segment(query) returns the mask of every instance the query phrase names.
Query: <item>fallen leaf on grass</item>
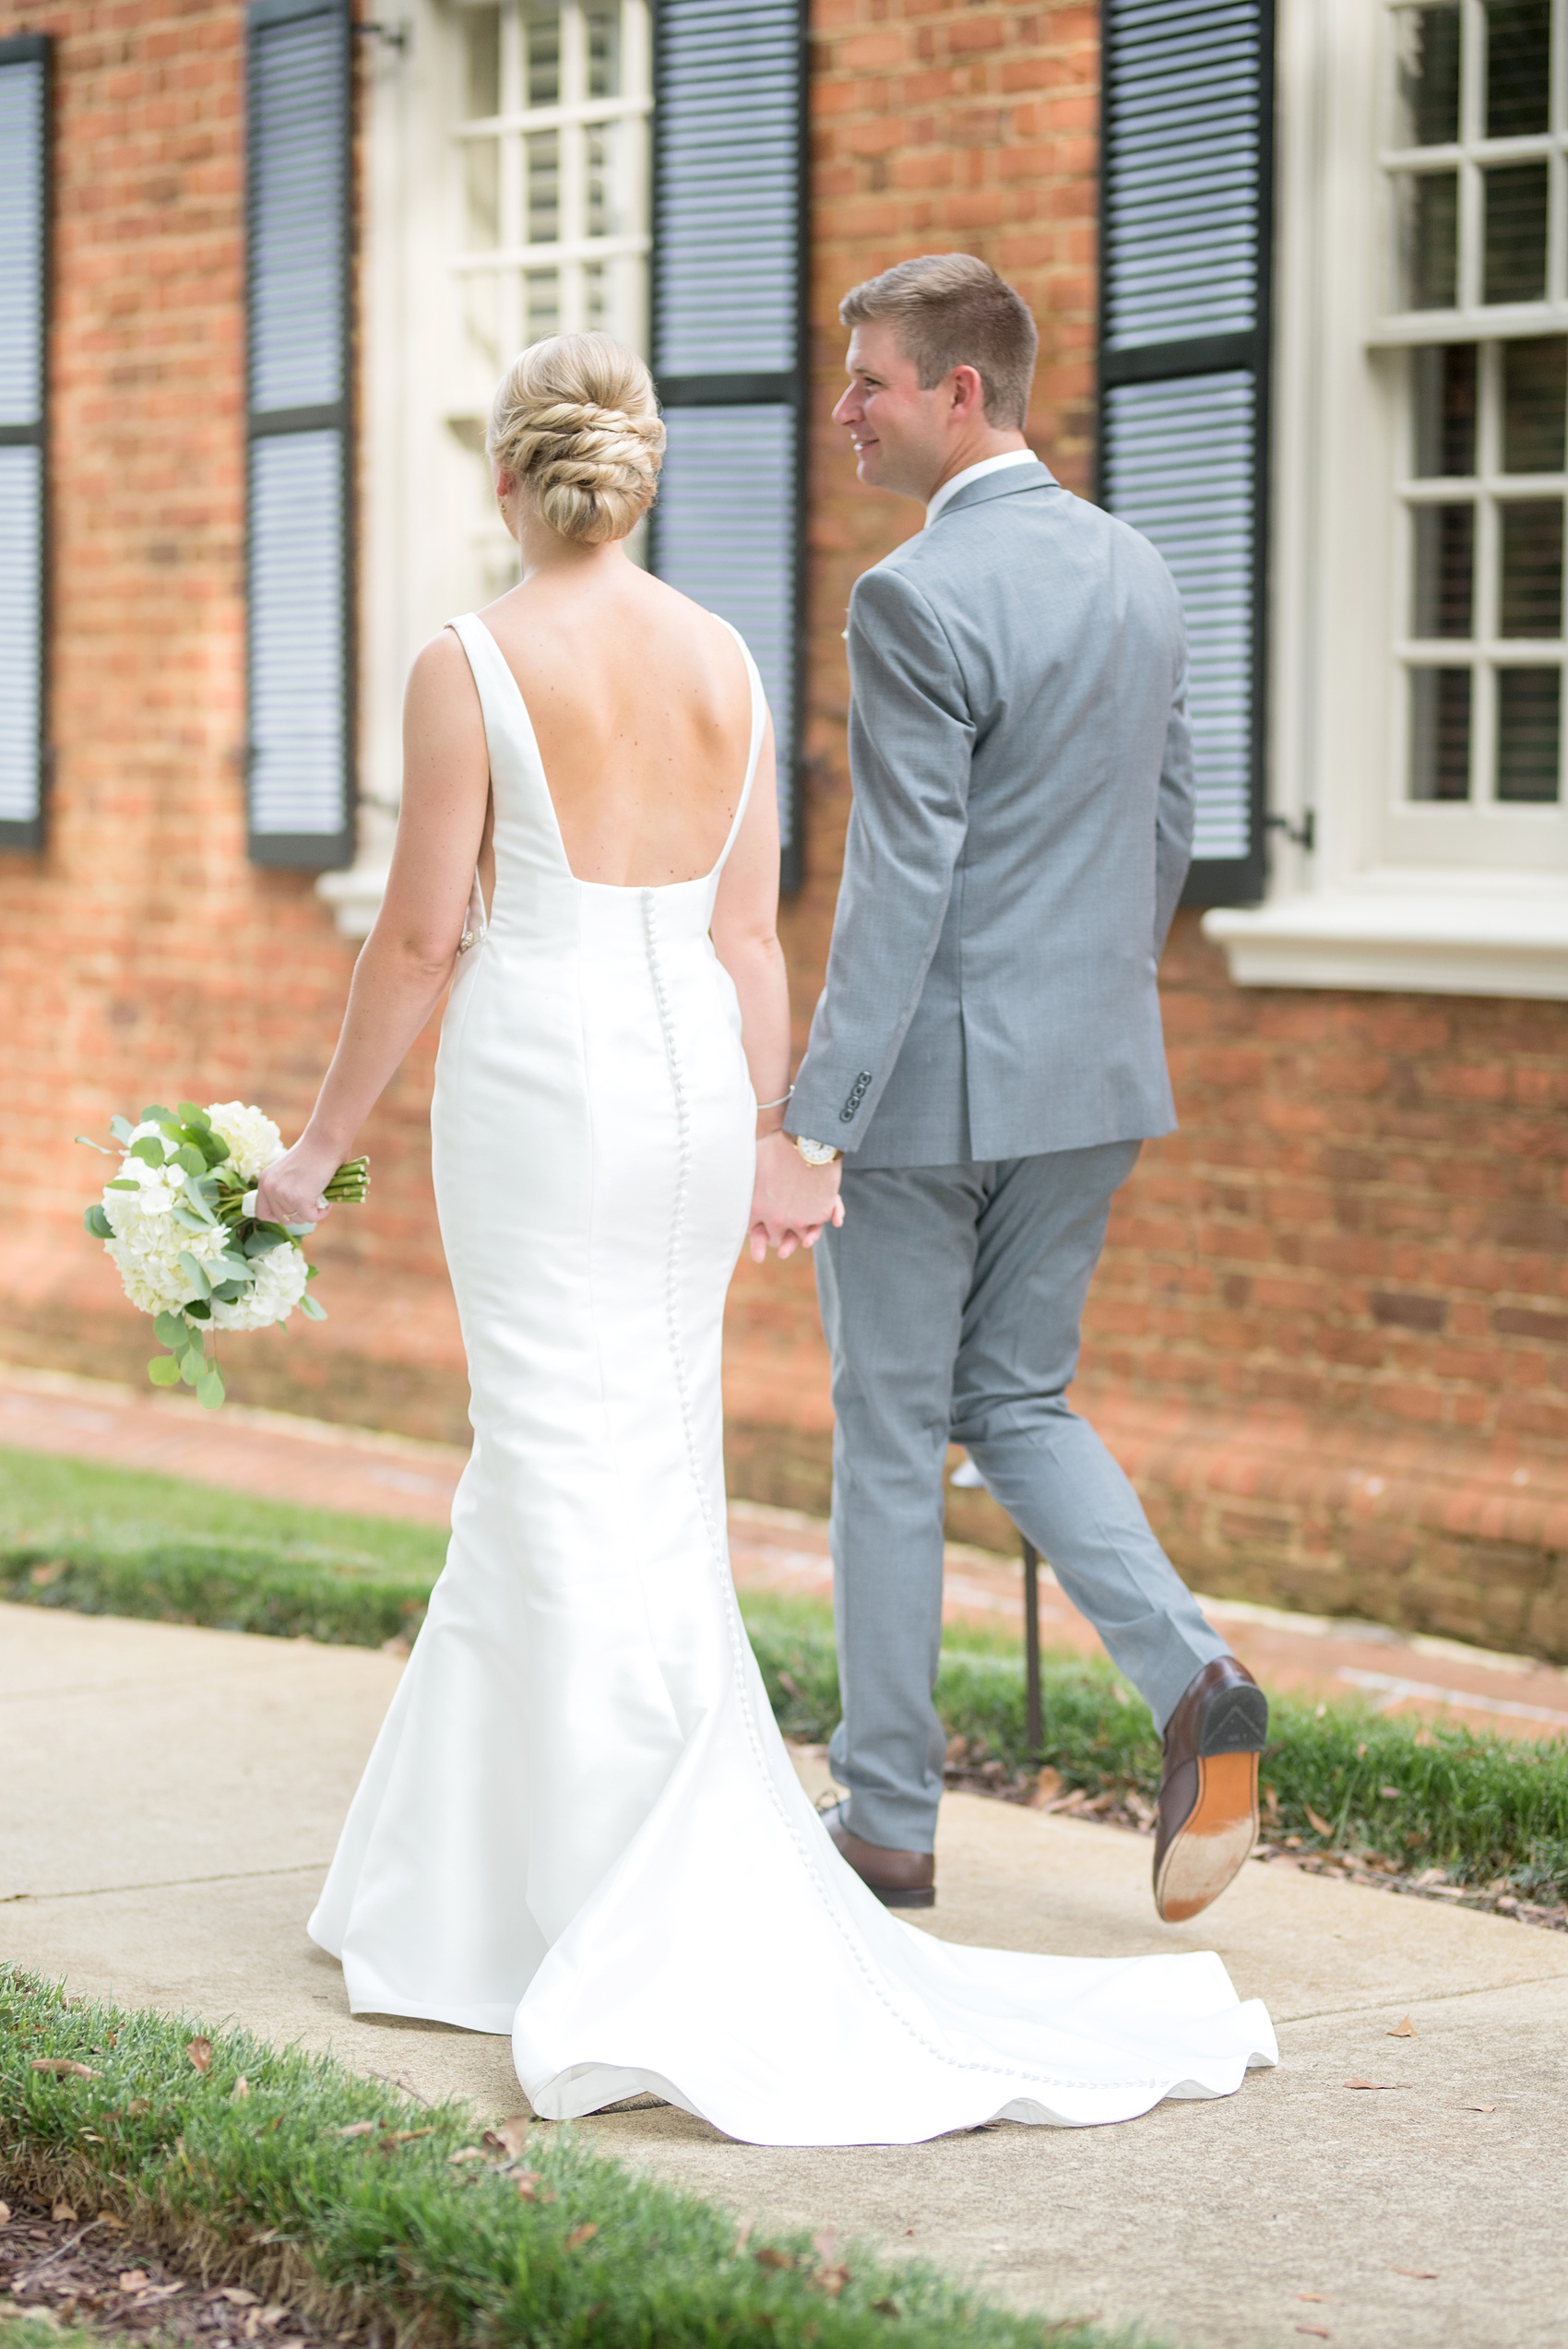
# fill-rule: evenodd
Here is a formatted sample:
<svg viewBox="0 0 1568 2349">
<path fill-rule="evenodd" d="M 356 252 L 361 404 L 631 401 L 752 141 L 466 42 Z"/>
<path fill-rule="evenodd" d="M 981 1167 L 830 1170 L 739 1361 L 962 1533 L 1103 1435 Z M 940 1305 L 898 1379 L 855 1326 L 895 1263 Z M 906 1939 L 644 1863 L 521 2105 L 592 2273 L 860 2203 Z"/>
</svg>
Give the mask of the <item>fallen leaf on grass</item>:
<svg viewBox="0 0 1568 2349">
<path fill-rule="evenodd" d="M 517 2176 L 516 2188 L 520 2198 L 530 2202 L 551 2203 L 556 2200 L 554 2189 L 543 2185 L 539 2172 L 528 2170 Z"/>
<path fill-rule="evenodd" d="M 67 2201 L 61 2199 L 53 2203 L 51 2213 L 53 2220 L 57 2223 L 73 2224 L 77 2222 L 77 2214 L 76 2209 Z"/>
<path fill-rule="evenodd" d="M 33 2058 L 30 2067 L 34 2072 L 52 2077 L 94 2079 L 101 2076 L 96 2070 L 76 2059 L 61 2058 Z"/>
<path fill-rule="evenodd" d="M 119 2288 L 122 2292 L 137 2292 L 148 2287 L 150 2280 L 144 2269 L 137 2268 L 120 2272 L 117 2280 Z"/>
<path fill-rule="evenodd" d="M 772 2246 L 763 2246 L 753 2253 L 754 2261 L 765 2270 L 778 2270 L 791 2267 L 794 2263 L 791 2255 Z"/>
<path fill-rule="evenodd" d="M 244 2287 L 237 2286 L 221 2287 L 217 2296 L 237 2307 L 248 2307 L 259 2305 L 260 2296 Z"/>
<path fill-rule="evenodd" d="M 340 2127 L 336 2133 L 342 2139 L 352 2139 L 374 2133 L 380 2124 L 367 2120 L 363 2120 Z"/>
<path fill-rule="evenodd" d="M 243 2073 L 237 2077 L 232 2094 L 234 2100 L 243 2100 L 248 2098 L 251 2093 L 247 2077 Z"/>
<path fill-rule="evenodd" d="M 4 2201 L 0 2200 L 0 2227 L 9 2224 L 12 2213 L 9 2205 Z"/>
<path fill-rule="evenodd" d="M 192 2065 L 201 2074 L 205 2075 L 210 2068 L 213 2051 L 210 2038 L 197 2035 L 187 2043 L 185 2051 Z"/>
<path fill-rule="evenodd" d="M 598 2222 L 585 2222 L 573 2230 L 564 2240 L 564 2248 L 570 2251 L 582 2248 L 599 2232 Z"/>
<path fill-rule="evenodd" d="M 1062 1774 L 1053 1767 L 1046 1766 L 1039 1771 L 1028 1799 L 1030 1807 L 1039 1807 L 1053 1801 L 1062 1794 L 1063 1784 Z"/>
<path fill-rule="evenodd" d="M 1332 1838 L 1334 1832 L 1332 1824 L 1308 1806 L 1303 1806 L 1310 1823 L 1320 1835 Z"/>
<path fill-rule="evenodd" d="M 150 2101 L 145 2097 L 137 2097 L 133 2099 L 125 2108 L 125 2118 L 134 2119 L 145 2117 L 150 2109 Z"/>
<path fill-rule="evenodd" d="M 514 2158 L 522 2153 L 531 2123 L 529 2116 L 518 2114 L 504 2120 L 494 2128 L 484 2130 L 482 2143 L 487 2149 L 504 2151 Z"/>
<path fill-rule="evenodd" d="M 447 2157 L 450 2165 L 459 2165 L 484 2158 L 483 2149 L 479 2146 L 469 2145 L 456 2150 Z"/>
<path fill-rule="evenodd" d="M 1408 2268 L 1396 2266 L 1391 2271 L 1396 2274 L 1416 2280 L 1438 2280 L 1438 2272 L 1420 2271 L 1411 2270 Z"/>
<path fill-rule="evenodd" d="M 1419 2035 L 1410 2017 L 1407 2014 L 1396 2026 L 1391 2027 L 1384 2035 L 1399 2038 L 1414 2038 Z"/>
</svg>

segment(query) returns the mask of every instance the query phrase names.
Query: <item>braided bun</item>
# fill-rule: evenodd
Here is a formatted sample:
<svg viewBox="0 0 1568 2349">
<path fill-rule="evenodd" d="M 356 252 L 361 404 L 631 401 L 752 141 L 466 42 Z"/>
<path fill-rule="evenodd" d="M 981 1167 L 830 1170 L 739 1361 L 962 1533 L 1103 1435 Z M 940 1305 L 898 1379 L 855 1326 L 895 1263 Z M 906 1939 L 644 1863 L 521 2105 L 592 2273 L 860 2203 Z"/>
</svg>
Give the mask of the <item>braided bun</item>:
<svg viewBox="0 0 1568 2349">
<path fill-rule="evenodd" d="M 541 518 L 566 539 L 597 545 L 626 537 L 653 502 L 665 439 L 651 378 L 640 357 L 601 332 L 552 336 L 531 345 L 516 359 L 497 389 L 485 438 L 492 465 L 524 484 Z"/>
</svg>

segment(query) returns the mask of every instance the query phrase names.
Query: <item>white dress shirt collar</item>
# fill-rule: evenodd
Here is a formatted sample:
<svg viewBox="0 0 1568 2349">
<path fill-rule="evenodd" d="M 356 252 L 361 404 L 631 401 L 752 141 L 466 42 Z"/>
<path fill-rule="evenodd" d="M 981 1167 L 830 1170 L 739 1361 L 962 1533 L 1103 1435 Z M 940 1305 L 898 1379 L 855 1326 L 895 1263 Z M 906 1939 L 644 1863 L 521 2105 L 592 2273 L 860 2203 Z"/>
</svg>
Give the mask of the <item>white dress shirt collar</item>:
<svg viewBox="0 0 1568 2349">
<path fill-rule="evenodd" d="M 962 487 L 983 477 L 1008 468 L 1039 462 L 1031 449 L 1009 450 L 980 461 L 963 469 L 941 486 L 927 504 L 925 520 L 927 528 L 934 520 L 946 504 Z"/>
</svg>

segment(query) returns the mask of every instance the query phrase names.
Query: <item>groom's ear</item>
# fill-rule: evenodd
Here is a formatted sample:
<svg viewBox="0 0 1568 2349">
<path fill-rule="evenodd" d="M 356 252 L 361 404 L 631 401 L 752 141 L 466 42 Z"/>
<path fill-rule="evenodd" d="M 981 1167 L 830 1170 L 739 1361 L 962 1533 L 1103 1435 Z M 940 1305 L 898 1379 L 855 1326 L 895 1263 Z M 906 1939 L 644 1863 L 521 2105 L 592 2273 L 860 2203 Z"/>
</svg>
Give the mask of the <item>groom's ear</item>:
<svg viewBox="0 0 1568 2349">
<path fill-rule="evenodd" d="M 968 420 L 983 415 L 985 408 L 984 386 L 978 371 L 967 363 L 961 363 L 951 371 L 946 383 L 947 403 L 952 413 Z"/>
</svg>

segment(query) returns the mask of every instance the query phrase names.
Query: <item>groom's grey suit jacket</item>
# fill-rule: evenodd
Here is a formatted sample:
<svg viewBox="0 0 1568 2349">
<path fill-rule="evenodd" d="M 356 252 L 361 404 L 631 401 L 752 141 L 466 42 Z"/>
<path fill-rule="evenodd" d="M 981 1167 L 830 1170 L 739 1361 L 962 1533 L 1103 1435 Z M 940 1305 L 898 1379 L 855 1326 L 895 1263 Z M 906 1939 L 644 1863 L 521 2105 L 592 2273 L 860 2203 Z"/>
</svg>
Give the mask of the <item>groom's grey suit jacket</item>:
<svg viewBox="0 0 1568 2349">
<path fill-rule="evenodd" d="M 1171 574 L 1146 538 L 1062 488 L 1042 464 L 1001 469 L 960 488 L 931 525 L 857 581 L 849 606 L 851 816 L 827 974 L 788 1118 L 790 1131 L 837 1143 L 861 1167 L 931 1166 L 1013 1157 L 1158 1135 L 1174 1127 L 1155 972 L 1190 860 L 1194 804 L 1182 614 Z"/>
</svg>

